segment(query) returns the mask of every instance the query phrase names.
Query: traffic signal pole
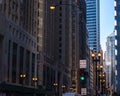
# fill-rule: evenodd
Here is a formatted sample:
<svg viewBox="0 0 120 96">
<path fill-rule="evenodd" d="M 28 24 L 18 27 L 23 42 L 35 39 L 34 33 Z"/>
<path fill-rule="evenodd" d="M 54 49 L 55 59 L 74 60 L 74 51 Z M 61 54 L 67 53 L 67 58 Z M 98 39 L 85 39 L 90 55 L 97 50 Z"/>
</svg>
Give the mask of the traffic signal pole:
<svg viewBox="0 0 120 96">
<path fill-rule="evenodd" d="M 86 60 L 80 60 L 80 64 L 79 75 L 80 86 L 80 90 L 81 96 L 87 96 L 87 73 L 86 69 L 87 67 Z"/>
</svg>

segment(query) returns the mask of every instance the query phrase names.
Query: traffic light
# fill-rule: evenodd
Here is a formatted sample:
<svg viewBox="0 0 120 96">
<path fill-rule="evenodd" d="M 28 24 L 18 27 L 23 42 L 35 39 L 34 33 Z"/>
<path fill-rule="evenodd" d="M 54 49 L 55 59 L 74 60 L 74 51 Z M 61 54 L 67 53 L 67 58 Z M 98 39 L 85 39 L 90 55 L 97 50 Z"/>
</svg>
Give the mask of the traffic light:
<svg viewBox="0 0 120 96">
<path fill-rule="evenodd" d="M 80 80 L 83 81 L 85 80 L 85 77 L 84 76 L 80 76 Z"/>
<path fill-rule="evenodd" d="M 85 69 L 80 69 L 80 81 L 85 81 L 86 79 L 86 75 L 85 77 L 86 74 L 84 70 Z"/>
</svg>

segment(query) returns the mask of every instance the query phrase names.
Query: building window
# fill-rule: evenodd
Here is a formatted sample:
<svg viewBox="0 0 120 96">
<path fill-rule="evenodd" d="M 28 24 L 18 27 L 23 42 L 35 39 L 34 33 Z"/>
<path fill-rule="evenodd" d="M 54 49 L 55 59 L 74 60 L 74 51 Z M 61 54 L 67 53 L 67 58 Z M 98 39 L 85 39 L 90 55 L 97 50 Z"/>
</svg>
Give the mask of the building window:
<svg viewBox="0 0 120 96">
<path fill-rule="evenodd" d="M 62 15 L 62 13 L 59 13 L 60 18 Z"/>
<path fill-rule="evenodd" d="M 48 66 L 46 72 L 47 70 L 47 82 L 46 82 L 49 87 L 51 81 L 50 78 L 50 68 Z"/>
<path fill-rule="evenodd" d="M 19 50 L 20 54 L 19 59 L 20 60 L 19 65 L 19 74 L 22 74 L 23 72 L 24 59 L 24 48 L 22 47 L 20 47 L 20 52 Z M 22 84 L 22 80 L 20 78 L 19 83 Z"/>
<path fill-rule="evenodd" d="M 26 84 L 29 85 L 29 81 L 30 75 L 29 77 L 30 69 L 30 51 L 27 50 L 26 53 L 26 58 L 25 62 L 26 60 L 25 64 L 26 64 L 25 69 L 26 73 L 25 71 L 27 77 L 26 80 Z"/>
<path fill-rule="evenodd" d="M 59 23 L 63 22 L 62 21 L 61 17 L 60 19 L 59 17 Z"/>
<path fill-rule="evenodd" d="M 16 71 L 17 67 L 16 69 L 17 59 L 17 44 L 15 43 L 13 43 L 13 47 L 12 60 L 12 82 L 15 83 L 16 81 Z"/>
<path fill-rule="evenodd" d="M 10 67 L 10 51 L 11 53 L 10 49 L 11 41 L 9 39 L 8 51 L 8 65 L 7 69 L 8 67 L 7 72 L 8 72 L 7 75 L 8 73 L 7 79 L 9 82 L 9 77 L 10 69 L 9 71 Z"/>
<path fill-rule="evenodd" d="M 63 40 L 62 39 L 62 37 L 59 37 L 59 41 Z"/>
<path fill-rule="evenodd" d="M 32 53 L 32 68 L 31 72 L 32 70 L 31 74 L 32 72 L 32 77 L 36 76 L 35 75 L 35 55 L 36 54 Z"/>
<path fill-rule="evenodd" d="M 62 9 L 61 5 L 59 8 L 59 11 L 63 10 Z"/>
<path fill-rule="evenodd" d="M 59 59 L 63 58 L 61 57 L 63 56 L 59 55 Z"/>
<path fill-rule="evenodd" d="M 62 31 L 59 31 L 60 36 L 62 33 Z"/>
<path fill-rule="evenodd" d="M 59 26 L 60 30 L 62 27 L 61 23 Z"/>
<path fill-rule="evenodd" d="M 60 0 L 59 3 L 60 4 L 62 4 L 62 1 Z"/>
<path fill-rule="evenodd" d="M 61 51 L 63 50 L 59 49 L 59 53 L 63 52 Z"/>
<path fill-rule="evenodd" d="M 45 85 L 46 81 L 46 67 L 47 66 L 43 65 L 43 85 Z"/>
</svg>

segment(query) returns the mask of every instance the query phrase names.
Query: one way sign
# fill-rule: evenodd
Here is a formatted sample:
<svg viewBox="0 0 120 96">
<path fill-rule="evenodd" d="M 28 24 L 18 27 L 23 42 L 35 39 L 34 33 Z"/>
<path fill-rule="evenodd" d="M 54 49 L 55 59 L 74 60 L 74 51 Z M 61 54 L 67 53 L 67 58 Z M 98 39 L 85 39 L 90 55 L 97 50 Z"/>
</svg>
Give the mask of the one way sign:
<svg viewBox="0 0 120 96">
<path fill-rule="evenodd" d="M 84 96 L 82 95 L 87 95 L 87 88 L 81 88 L 81 95 Z"/>
</svg>

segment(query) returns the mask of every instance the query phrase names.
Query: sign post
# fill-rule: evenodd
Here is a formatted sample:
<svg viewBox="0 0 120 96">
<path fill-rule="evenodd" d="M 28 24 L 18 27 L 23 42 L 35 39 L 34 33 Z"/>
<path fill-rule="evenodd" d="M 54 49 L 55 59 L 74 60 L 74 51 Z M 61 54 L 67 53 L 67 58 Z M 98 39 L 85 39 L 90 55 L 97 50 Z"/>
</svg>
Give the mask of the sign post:
<svg viewBox="0 0 120 96">
<path fill-rule="evenodd" d="M 81 95 L 84 96 L 82 95 L 87 95 L 87 89 L 85 88 L 81 88 Z"/>
<path fill-rule="evenodd" d="M 86 60 L 80 60 L 80 69 L 83 68 L 87 68 Z"/>
</svg>

